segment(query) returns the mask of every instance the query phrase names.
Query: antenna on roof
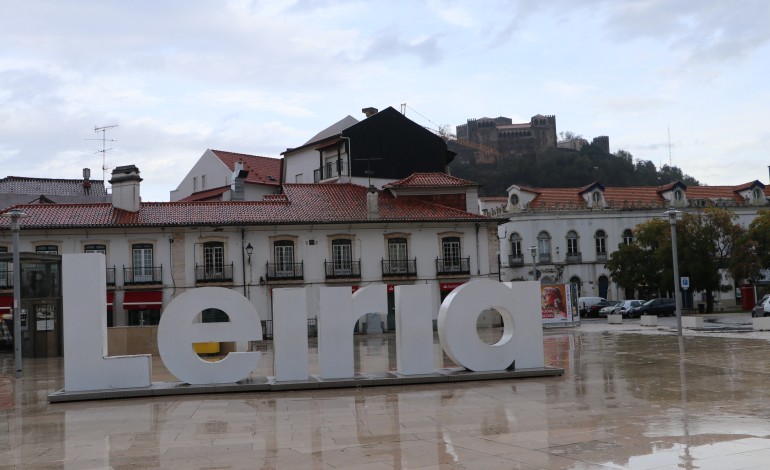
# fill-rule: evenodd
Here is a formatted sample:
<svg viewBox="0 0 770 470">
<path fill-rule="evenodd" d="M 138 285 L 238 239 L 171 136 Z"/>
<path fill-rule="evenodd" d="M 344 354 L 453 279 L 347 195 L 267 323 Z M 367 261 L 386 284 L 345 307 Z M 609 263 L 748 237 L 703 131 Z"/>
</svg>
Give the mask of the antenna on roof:
<svg viewBox="0 0 770 470">
<path fill-rule="evenodd" d="M 372 187 L 371 186 L 371 176 L 375 173 L 371 170 L 370 165 L 371 161 L 378 161 L 383 159 L 381 158 L 377 158 L 374 157 L 370 158 L 354 159 L 354 161 L 366 161 L 367 163 L 367 170 L 363 172 L 368 176 L 368 186 Z"/>
<path fill-rule="evenodd" d="M 671 126 L 667 126 L 668 134 L 668 141 L 669 161 L 669 165 L 671 168 L 672 164 L 671 145 L 670 127 Z"/>
<path fill-rule="evenodd" d="M 102 140 L 102 149 L 95 152 L 96 153 L 102 153 L 102 159 L 103 181 L 106 181 L 106 171 L 109 169 L 106 165 L 106 152 L 114 149 L 110 148 L 106 148 L 106 142 L 114 142 L 118 140 L 114 139 L 106 139 L 106 130 L 113 128 L 118 127 L 118 125 L 109 125 L 100 127 L 94 126 L 94 132 L 97 133 L 101 131 L 102 135 L 100 139 L 85 139 L 88 140 Z"/>
</svg>

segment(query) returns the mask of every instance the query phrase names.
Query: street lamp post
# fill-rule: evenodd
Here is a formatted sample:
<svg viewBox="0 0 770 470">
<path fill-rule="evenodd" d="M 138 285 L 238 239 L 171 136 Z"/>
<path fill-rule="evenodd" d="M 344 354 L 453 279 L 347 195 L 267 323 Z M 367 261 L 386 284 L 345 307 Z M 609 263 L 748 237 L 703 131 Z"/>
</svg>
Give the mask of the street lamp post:
<svg viewBox="0 0 770 470">
<path fill-rule="evenodd" d="M 668 215 L 671 229 L 672 249 L 673 265 L 674 287 L 675 302 L 677 325 L 677 335 L 682 337 L 681 305 L 681 299 L 679 293 L 679 271 L 676 236 L 676 224 L 677 216 L 680 212 L 671 207 L 665 214 Z"/>
<path fill-rule="evenodd" d="M 537 247 L 535 246 L 530 246 L 530 251 L 532 258 L 532 271 L 533 279 L 536 280 L 538 279 L 537 274 L 537 265 L 536 261 L 537 251 Z"/>
<path fill-rule="evenodd" d="M 15 378 L 22 378 L 22 361 L 21 328 L 21 286 L 19 238 L 20 224 L 20 219 L 28 216 L 18 209 L 14 209 L 1 215 L 11 218 L 12 241 L 13 249 L 13 323 L 14 327 L 13 338 L 14 348 Z"/>
</svg>

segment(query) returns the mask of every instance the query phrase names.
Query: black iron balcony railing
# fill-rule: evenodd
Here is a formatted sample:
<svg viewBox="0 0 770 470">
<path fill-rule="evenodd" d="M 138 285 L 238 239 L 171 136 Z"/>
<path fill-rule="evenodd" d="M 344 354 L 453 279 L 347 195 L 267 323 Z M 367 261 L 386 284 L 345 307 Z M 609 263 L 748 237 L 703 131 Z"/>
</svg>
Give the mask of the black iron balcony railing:
<svg viewBox="0 0 770 470">
<path fill-rule="evenodd" d="M 131 268 L 125 267 L 123 268 L 124 274 L 124 281 L 125 285 L 159 284 L 162 284 L 162 265 L 158 267 L 143 267 Z"/>
<path fill-rule="evenodd" d="M 116 284 L 115 279 L 116 267 L 111 267 L 113 268 L 106 268 L 106 285 L 110 286 L 114 286 Z"/>
<path fill-rule="evenodd" d="M 401 277 L 416 276 L 416 258 L 412 260 L 382 260 L 382 273 L 383 277 Z"/>
<path fill-rule="evenodd" d="M 565 263 L 578 263 L 582 262 L 582 254 L 579 252 L 575 253 L 567 253 L 565 261 L 567 262 Z"/>
<path fill-rule="evenodd" d="M 605 252 L 600 252 L 596 254 L 596 261 L 599 262 L 606 262 L 607 260 L 607 253 Z"/>
<path fill-rule="evenodd" d="M 455 275 L 470 274 L 470 257 L 465 258 L 443 258 L 445 259 L 437 258 L 436 261 L 436 265 L 437 275 Z"/>
<path fill-rule="evenodd" d="M 295 263 L 268 263 L 266 265 L 266 282 L 286 280 L 303 280 L 303 262 Z"/>
<path fill-rule="evenodd" d="M 328 279 L 349 278 L 361 278 L 360 261 L 344 260 L 342 261 L 330 262 L 324 261 L 326 278 Z"/>
<path fill-rule="evenodd" d="M 336 160 L 331 162 L 327 162 L 318 169 L 314 170 L 314 182 L 317 183 L 324 180 L 341 176 L 348 176 L 349 174 L 347 162 L 344 160 Z"/>
<path fill-rule="evenodd" d="M 195 265 L 196 281 L 198 283 L 223 282 L 233 282 L 233 262 L 232 264 L 215 266 Z"/>
<path fill-rule="evenodd" d="M 13 270 L 0 270 L 0 289 L 13 288 Z"/>
<path fill-rule="evenodd" d="M 524 263 L 524 259 L 522 255 L 509 255 L 508 262 L 509 266 L 522 266 Z"/>
</svg>

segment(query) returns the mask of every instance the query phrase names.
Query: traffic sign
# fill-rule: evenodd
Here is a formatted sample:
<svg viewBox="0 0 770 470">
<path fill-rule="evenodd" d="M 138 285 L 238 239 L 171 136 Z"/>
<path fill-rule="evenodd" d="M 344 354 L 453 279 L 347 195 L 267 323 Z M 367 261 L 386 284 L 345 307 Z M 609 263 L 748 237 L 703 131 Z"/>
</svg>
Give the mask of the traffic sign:
<svg viewBox="0 0 770 470">
<path fill-rule="evenodd" d="M 688 290 L 690 285 L 689 278 L 690 277 L 681 277 L 680 280 L 681 289 Z"/>
</svg>

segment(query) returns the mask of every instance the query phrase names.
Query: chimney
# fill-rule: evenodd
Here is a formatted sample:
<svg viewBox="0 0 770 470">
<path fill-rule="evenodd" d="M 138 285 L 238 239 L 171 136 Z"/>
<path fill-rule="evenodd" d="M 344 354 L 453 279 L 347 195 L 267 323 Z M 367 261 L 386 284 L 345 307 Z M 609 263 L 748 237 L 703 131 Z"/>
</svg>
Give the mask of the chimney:
<svg viewBox="0 0 770 470">
<path fill-rule="evenodd" d="M 142 180 L 139 175 L 139 170 L 135 165 L 117 166 L 112 172 L 112 178 L 108 181 L 112 186 L 112 203 L 115 208 L 132 212 L 139 212 L 141 200 L 140 195 L 140 183 Z"/>
<path fill-rule="evenodd" d="M 234 166 L 234 170 L 231 179 L 231 191 L 230 200 L 235 201 L 241 201 L 245 200 L 245 180 L 249 172 L 244 169 L 244 163 L 241 161 L 237 161 Z"/>
<path fill-rule="evenodd" d="M 370 185 L 367 192 L 367 218 L 371 220 L 379 218 L 378 203 L 378 194 L 376 189 L 374 185 Z"/>
<path fill-rule="evenodd" d="M 362 111 L 365 115 L 368 118 L 378 113 L 378 109 L 373 107 L 366 107 L 368 108 L 363 108 Z"/>
<path fill-rule="evenodd" d="M 90 169 L 88 168 L 84 168 L 83 171 L 83 184 L 82 182 L 84 193 L 86 195 L 90 194 L 90 189 L 91 185 L 90 178 Z"/>
</svg>

